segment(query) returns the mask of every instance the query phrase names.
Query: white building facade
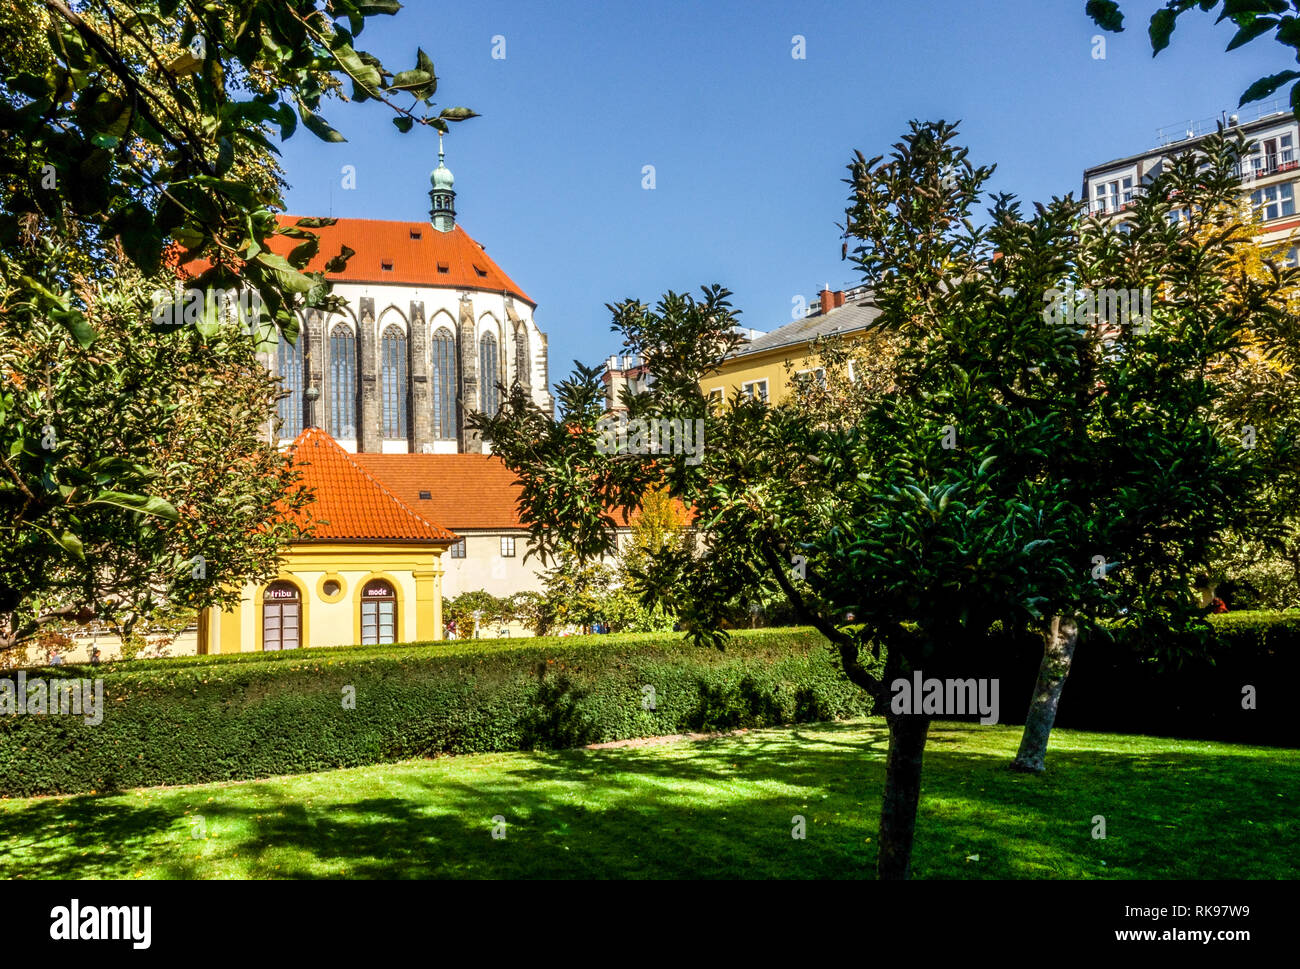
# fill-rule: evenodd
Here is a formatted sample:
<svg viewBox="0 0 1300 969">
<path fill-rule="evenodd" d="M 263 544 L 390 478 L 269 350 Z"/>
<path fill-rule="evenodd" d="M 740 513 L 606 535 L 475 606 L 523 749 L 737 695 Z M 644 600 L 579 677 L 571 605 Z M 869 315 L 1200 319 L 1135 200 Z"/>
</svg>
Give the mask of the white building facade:
<svg viewBox="0 0 1300 969">
<path fill-rule="evenodd" d="M 1268 112 L 1253 121 L 1240 122 L 1235 114 L 1226 120 L 1225 133 L 1240 132 L 1254 147 L 1243 159 L 1240 170 L 1243 197 L 1249 201 L 1263 223 L 1259 241 L 1266 245 L 1284 248 L 1284 260 L 1292 266 L 1299 265 L 1297 247 L 1287 244 L 1300 222 L 1297 212 L 1297 182 L 1300 178 L 1300 126 L 1290 110 Z M 1160 171 L 1167 157 L 1196 149 L 1213 126 L 1204 122 L 1174 132 L 1172 137 L 1161 138 L 1162 144 L 1152 150 L 1091 167 L 1084 172 L 1083 189 L 1092 214 L 1120 216 Z"/>
<path fill-rule="evenodd" d="M 467 424 L 473 412 L 495 412 L 505 394 L 517 384 L 539 406 L 551 413 L 546 337 L 534 320 L 536 304 L 455 221 L 453 182 L 440 154 L 439 166 L 432 175 L 430 222 L 402 222 L 341 218 L 327 226 L 309 229 L 320 238 L 320 252 L 306 268 L 318 271 L 345 246 L 354 252 L 342 272 L 324 274 L 346 307 L 338 312 L 306 311 L 300 320 L 300 334 L 295 346 L 282 339 L 277 349 L 266 354 L 266 364 L 282 378 L 286 395 L 279 405 L 277 437 L 287 443 L 309 425 L 323 427 L 344 449 L 354 453 L 483 453 L 488 447 Z M 298 240 L 279 236 L 286 251 Z M 280 224 L 291 227 L 298 218 L 285 215 Z"/>
</svg>

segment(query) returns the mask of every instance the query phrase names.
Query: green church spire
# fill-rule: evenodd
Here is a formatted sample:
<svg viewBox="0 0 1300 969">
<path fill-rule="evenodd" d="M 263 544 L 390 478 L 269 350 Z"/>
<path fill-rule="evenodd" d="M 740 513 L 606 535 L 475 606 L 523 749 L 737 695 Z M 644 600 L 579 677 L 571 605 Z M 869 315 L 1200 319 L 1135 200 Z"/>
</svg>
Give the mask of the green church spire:
<svg viewBox="0 0 1300 969">
<path fill-rule="evenodd" d="M 442 232 L 450 232 L 455 226 L 455 211 L 454 207 L 455 193 L 453 189 L 454 178 L 450 170 L 445 166 L 442 138 L 440 133 L 439 138 L 439 164 L 430 175 L 431 187 L 429 194 L 431 201 L 430 215 L 434 228 Z"/>
</svg>

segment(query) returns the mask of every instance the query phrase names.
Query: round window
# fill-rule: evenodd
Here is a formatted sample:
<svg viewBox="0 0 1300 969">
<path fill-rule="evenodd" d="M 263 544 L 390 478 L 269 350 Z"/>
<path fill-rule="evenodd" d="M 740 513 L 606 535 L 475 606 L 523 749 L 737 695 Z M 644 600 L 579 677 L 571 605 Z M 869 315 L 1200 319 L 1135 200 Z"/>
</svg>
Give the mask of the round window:
<svg viewBox="0 0 1300 969">
<path fill-rule="evenodd" d="M 332 579 L 326 581 L 322 587 L 323 594 L 328 597 L 335 597 L 340 593 L 341 587 L 338 581 Z"/>
</svg>

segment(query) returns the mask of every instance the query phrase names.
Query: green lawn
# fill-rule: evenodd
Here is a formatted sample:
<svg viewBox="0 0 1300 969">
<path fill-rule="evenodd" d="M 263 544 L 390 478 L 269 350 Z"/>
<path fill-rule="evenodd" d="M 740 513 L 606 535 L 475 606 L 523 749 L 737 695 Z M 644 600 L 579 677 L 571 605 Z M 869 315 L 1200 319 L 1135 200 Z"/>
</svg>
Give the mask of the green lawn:
<svg viewBox="0 0 1300 969">
<path fill-rule="evenodd" d="M 609 749 L 460 756 L 246 782 L 138 790 L 127 794 L 0 800 L 0 873 L 9 878 L 525 877 L 862 877 L 871 875 L 886 738 L 881 720 L 761 730 L 709 740 Z M 1054 732 L 1047 776 L 1034 779 L 1006 769 L 1019 738 L 1018 728 L 942 725 L 931 731 L 914 863 L 916 878 L 1294 878 L 1300 830 L 1294 798 L 1300 783 L 1300 751 L 1062 731 Z M 806 839 L 791 838 L 793 815 L 806 817 Z M 492 838 L 493 815 L 507 818 L 506 838 Z M 1105 816 L 1107 839 L 1092 838 L 1094 815 Z"/>
</svg>

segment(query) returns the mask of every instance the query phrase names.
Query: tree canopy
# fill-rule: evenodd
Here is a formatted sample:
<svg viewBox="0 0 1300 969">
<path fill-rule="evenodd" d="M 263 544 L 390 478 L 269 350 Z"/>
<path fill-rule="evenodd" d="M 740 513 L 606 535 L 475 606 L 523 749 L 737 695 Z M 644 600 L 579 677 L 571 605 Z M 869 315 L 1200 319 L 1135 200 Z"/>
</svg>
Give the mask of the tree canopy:
<svg viewBox="0 0 1300 969">
<path fill-rule="evenodd" d="M 281 229 L 275 217 L 284 207 L 277 145 L 302 127 L 326 144 L 346 140 L 321 114 L 329 100 L 373 101 L 390 111 L 398 131 L 437 130 L 475 115 L 465 107 L 434 108 L 438 80 L 430 56 L 416 48 L 414 66 L 394 72 L 356 43 L 365 26 L 402 8 L 393 0 L 248 0 L 238 3 L 43 0 L 0 7 L 0 245 L 0 643 L 14 645 L 44 616 L 114 614 L 129 621 L 165 593 L 194 608 L 220 602 L 230 589 L 267 574 L 287 533 L 275 501 L 294 503 L 281 457 L 262 442 L 277 391 L 254 353 L 276 338 L 294 341 L 302 308 L 335 306 L 323 273 L 302 271 L 319 250 L 313 218 Z M 239 326 L 230 326 L 227 297 L 242 292 Z M 351 253 L 345 246 L 327 262 L 327 272 L 342 269 Z M 274 235 L 295 240 L 287 257 L 272 250 Z M 188 278 L 181 292 L 175 284 L 182 265 Z"/>
<path fill-rule="evenodd" d="M 647 488 L 662 486 L 694 510 L 701 539 L 695 550 L 666 550 L 647 567 L 646 592 L 674 589 L 681 622 L 698 642 L 722 644 L 724 603 L 770 577 L 789 595 L 799 617 L 827 635 L 847 676 L 875 698 L 892 731 L 878 860 L 883 877 L 906 877 L 928 716 L 890 710 L 890 684 L 914 672 L 979 674 L 989 663 L 993 628 L 1051 630 L 1062 615 L 1088 627 L 1135 614 L 1188 621 L 1197 615 L 1190 577 L 1223 527 L 1266 514 L 1252 499 L 1271 470 L 1218 409 L 1222 386 L 1207 377 L 1212 362 L 1242 352 L 1250 335 L 1276 331 L 1281 289 L 1294 272 L 1274 265 L 1264 280 L 1233 271 L 1233 255 L 1250 234 L 1225 226 L 1206 241 L 1194 231 L 1236 197 L 1241 140 L 1212 137 L 1201 154 L 1172 161 L 1122 223 L 1086 217 L 1082 204 L 1067 196 L 1025 210 L 1010 196 L 992 196 L 985 226 L 972 218 L 992 168 L 972 165 L 951 124 L 917 122 L 887 156 L 855 156 L 849 167 L 845 232 L 897 353 L 888 380 L 863 380 L 844 422 L 786 403 L 736 399 L 723 410 L 709 410 L 699 386 L 732 350 L 737 317 L 722 286 L 705 288 L 698 297 L 670 292 L 652 309 L 633 299 L 610 306 L 614 329 L 657 377 L 646 393 L 628 401 L 631 417 L 704 421 L 705 447 L 698 465 L 679 454 L 608 453 L 598 435 L 600 380 L 581 365 L 562 387 L 555 422 L 515 393 L 499 415 L 475 417 L 493 449 L 521 477 L 521 511 L 540 548 L 602 554 L 613 538 L 606 506 L 634 507 Z M 1175 207 L 1190 207 L 1189 225 L 1170 216 Z"/>
</svg>

